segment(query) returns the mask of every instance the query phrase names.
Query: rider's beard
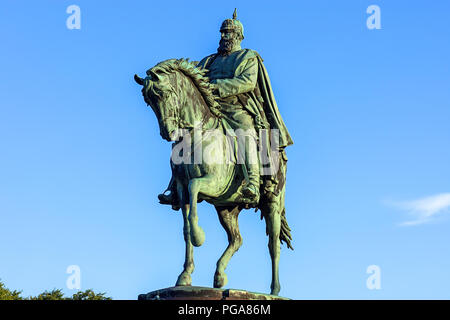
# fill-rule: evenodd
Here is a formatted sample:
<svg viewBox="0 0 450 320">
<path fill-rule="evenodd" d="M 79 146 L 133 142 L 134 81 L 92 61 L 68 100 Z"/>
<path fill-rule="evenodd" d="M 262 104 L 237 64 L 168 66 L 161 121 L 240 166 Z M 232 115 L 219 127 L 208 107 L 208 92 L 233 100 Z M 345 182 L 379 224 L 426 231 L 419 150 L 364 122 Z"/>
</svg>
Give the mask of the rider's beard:
<svg viewBox="0 0 450 320">
<path fill-rule="evenodd" d="M 235 47 L 239 46 L 240 42 L 240 39 L 236 38 L 233 38 L 228 40 L 222 39 L 220 40 L 218 50 L 217 48 L 217 52 L 221 55 L 228 55 L 232 52 Z"/>
</svg>

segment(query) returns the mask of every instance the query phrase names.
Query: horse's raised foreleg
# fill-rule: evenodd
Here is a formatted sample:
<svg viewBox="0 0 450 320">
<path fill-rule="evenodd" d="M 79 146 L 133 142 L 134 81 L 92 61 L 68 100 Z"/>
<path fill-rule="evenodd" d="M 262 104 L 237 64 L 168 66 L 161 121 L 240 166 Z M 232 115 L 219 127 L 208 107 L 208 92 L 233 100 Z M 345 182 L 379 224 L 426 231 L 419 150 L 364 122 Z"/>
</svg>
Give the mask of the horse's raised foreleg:
<svg viewBox="0 0 450 320">
<path fill-rule="evenodd" d="M 201 184 L 201 178 L 196 178 L 190 181 L 189 184 L 190 212 L 189 215 L 190 237 L 191 242 L 194 246 L 198 247 L 202 245 L 205 239 L 205 235 L 203 230 L 198 224 L 197 204 L 198 200 L 198 194 L 200 190 Z"/>
<path fill-rule="evenodd" d="M 272 271 L 271 294 L 277 296 L 280 290 L 279 273 L 280 247 L 281 214 L 281 211 L 277 202 L 269 202 L 264 205 L 264 208 L 261 208 L 264 218 L 265 218 L 267 231 L 269 238 L 268 246 L 271 258 L 272 264 Z"/>
<path fill-rule="evenodd" d="M 192 282 L 191 275 L 194 269 L 193 252 L 193 246 L 191 242 L 189 217 L 189 212 L 190 206 L 187 200 L 184 192 L 182 187 L 178 183 L 177 190 L 180 201 L 180 206 L 182 210 L 183 218 L 183 231 L 185 243 L 185 257 L 184 268 L 182 272 L 177 279 L 176 286 L 190 286 Z"/>
<path fill-rule="evenodd" d="M 216 271 L 214 277 L 214 288 L 220 288 L 226 285 L 227 281 L 227 277 L 225 271 L 229 261 L 235 252 L 239 249 L 242 244 L 242 238 L 239 230 L 238 221 L 238 216 L 241 210 L 242 209 L 237 206 L 233 207 L 216 207 L 220 222 L 227 234 L 229 243 L 226 249 L 220 258 L 217 263 Z"/>
<path fill-rule="evenodd" d="M 189 216 L 191 239 L 193 245 L 197 247 L 202 245 L 205 239 L 205 234 L 201 227 L 198 226 L 198 219 L 197 208 L 198 194 L 202 193 L 209 196 L 217 196 L 220 188 L 219 182 L 217 177 L 212 175 L 208 175 L 200 178 L 195 178 L 190 180 L 189 184 L 190 212 Z"/>
</svg>

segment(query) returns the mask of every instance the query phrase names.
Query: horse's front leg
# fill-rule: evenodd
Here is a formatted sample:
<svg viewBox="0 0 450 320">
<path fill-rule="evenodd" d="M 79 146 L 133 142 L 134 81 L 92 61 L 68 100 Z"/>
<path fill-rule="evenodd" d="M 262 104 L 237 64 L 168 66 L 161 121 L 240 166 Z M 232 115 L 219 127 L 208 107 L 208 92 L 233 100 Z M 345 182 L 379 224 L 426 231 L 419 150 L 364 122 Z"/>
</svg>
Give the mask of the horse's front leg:
<svg viewBox="0 0 450 320">
<path fill-rule="evenodd" d="M 198 226 L 198 217 L 197 210 L 198 194 L 201 193 L 208 196 L 213 197 L 218 197 L 220 193 L 223 183 L 223 178 L 213 174 L 209 174 L 211 175 L 206 175 L 200 178 L 195 178 L 189 181 L 189 186 L 190 210 L 189 217 L 191 236 L 191 240 L 194 246 L 198 247 L 202 245 L 205 239 L 205 235 L 203 229 Z"/>
<path fill-rule="evenodd" d="M 182 272 L 177 279 L 176 286 L 190 286 L 192 282 L 191 274 L 194 270 L 193 250 L 193 246 L 191 242 L 190 230 L 189 215 L 190 206 L 183 191 L 183 189 L 181 186 L 177 188 L 178 194 L 180 201 L 180 205 L 182 210 L 183 220 L 183 231 L 185 243 L 185 257 L 184 268 Z"/>
<path fill-rule="evenodd" d="M 205 239 L 205 234 L 202 228 L 198 224 L 197 204 L 198 200 L 198 194 L 200 191 L 203 184 L 202 178 L 193 178 L 189 183 L 189 188 L 190 210 L 189 216 L 190 232 L 190 237 L 191 241 L 194 246 L 198 247 L 202 245 Z"/>
</svg>

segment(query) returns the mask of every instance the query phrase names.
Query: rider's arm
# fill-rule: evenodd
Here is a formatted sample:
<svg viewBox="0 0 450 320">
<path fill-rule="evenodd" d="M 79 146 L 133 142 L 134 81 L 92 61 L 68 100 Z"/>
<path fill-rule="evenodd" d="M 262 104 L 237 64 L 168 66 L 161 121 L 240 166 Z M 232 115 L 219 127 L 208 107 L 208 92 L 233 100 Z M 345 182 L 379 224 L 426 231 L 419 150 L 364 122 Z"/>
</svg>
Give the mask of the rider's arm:
<svg viewBox="0 0 450 320">
<path fill-rule="evenodd" d="M 224 98 L 228 97 L 251 91 L 255 88 L 257 81 L 258 67 L 258 63 L 256 58 L 250 58 L 244 61 L 245 65 L 239 75 L 232 78 L 218 79 L 213 80 L 210 82 L 215 84 L 220 97 Z"/>
</svg>

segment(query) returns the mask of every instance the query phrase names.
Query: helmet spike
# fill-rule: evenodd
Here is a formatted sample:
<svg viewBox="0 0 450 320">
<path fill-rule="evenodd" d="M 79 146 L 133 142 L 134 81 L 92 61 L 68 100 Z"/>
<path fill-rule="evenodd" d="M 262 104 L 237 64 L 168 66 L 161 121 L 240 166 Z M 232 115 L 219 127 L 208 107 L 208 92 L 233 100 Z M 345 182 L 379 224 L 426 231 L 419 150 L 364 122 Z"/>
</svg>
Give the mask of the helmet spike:
<svg viewBox="0 0 450 320">
<path fill-rule="evenodd" d="M 224 31 L 225 30 L 232 30 L 238 33 L 242 36 L 242 40 L 244 37 L 244 29 L 242 24 L 237 18 L 237 10 L 235 7 L 233 14 L 232 18 L 231 18 L 224 20 L 220 28 L 220 32 Z"/>
</svg>

